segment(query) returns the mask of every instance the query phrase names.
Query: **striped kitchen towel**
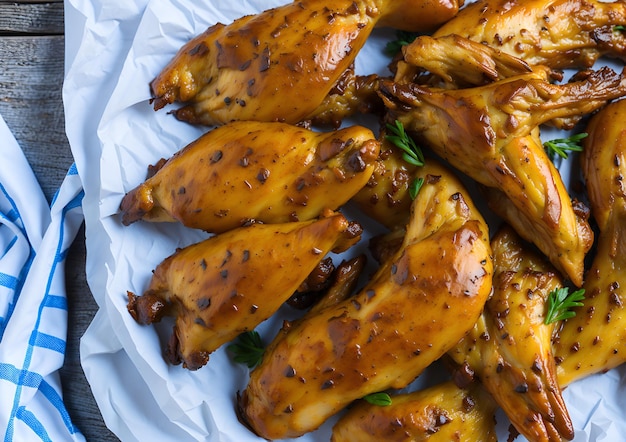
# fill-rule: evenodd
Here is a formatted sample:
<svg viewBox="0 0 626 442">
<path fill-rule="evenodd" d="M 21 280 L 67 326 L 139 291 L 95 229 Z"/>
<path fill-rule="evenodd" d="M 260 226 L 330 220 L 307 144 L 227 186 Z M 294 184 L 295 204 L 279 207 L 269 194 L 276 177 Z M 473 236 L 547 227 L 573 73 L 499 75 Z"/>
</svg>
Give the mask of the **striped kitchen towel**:
<svg viewBox="0 0 626 442">
<path fill-rule="evenodd" d="M 0 439 L 6 441 L 83 441 L 84 437 L 72 423 L 63 401 L 59 371 L 63 364 L 66 345 L 68 311 L 65 287 L 64 266 L 68 250 L 83 220 L 82 203 L 83 192 L 80 179 L 74 166 L 70 170 L 49 207 L 23 152 L 0 115 Z"/>
</svg>

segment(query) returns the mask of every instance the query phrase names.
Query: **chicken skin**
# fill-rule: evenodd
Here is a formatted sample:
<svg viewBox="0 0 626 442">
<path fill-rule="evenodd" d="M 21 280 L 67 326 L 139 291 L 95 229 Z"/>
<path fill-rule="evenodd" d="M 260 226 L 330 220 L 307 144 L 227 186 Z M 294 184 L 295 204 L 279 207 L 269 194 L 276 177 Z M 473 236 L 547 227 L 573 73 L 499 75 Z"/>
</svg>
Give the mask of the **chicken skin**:
<svg viewBox="0 0 626 442">
<path fill-rule="evenodd" d="M 590 68 L 600 56 L 608 56 L 626 60 L 626 34 L 614 28 L 619 25 L 626 25 L 626 3 L 622 0 L 607 2 L 596 0 L 479 0 L 463 8 L 458 15 L 439 28 L 432 36 L 438 37 L 452 34 L 456 34 L 474 41 L 486 44 L 523 59 L 531 65 L 545 65 L 554 69 L 575 68 Z"/>
<path fill-rule="evenodd" d="M 560 216 L 571 202 L 565 190 L 557 187 L 558 176 L 540 145 L 530 139 L 520 140 L 542 123 L 557 118 L 586 114 L 602 106 L 609 100 L 626 94 L 626 77 L 606 67 L 585 76 L 578 81 L 562 85 L 552 84 L 544 79 L 543 74 L 533 73 L 518 75 L 477 87 L 450 90 L 384 80 L 380 84 L 379 92 L 389 110 L 387 119 L 400 121 L 408 131 L 415 135 L 420 145 L 429 147 L 455 167 L 485 186 L 495 188 L 505 193 L 510 202 L 522 212 L 535 205 L 534 213 L 526 212 L 540 228 L 518 233 L 534 243 L 552 260 L 553 264 L 577 285 L 582 284 L 584 257 L 592 244 L 592 234 L 585 221 L 577 220 L 571 210 L 566 210 L 571 216 Z M 565 229 L 574 240 L 565 247 L 558 243 L 560 234 L 554 238 L 554 233 Z M 543 229 L 553 235 L 537 235 Z M 563 221 L 570 224 L 555 226 Z M 528 201 L 531 196 L 537 201 Z"/>
<path fill-rule="evenodd" d="M 433 160 L 416 172 L 425 182 L 412 207 L 412 214 L 403 245 L 390 260 L 383 264 L 365 287 L 354 296 L 322 310 L 300 321 L 285 325 L 267 349 L 260 365 L 252 371 L 249 383 L 239 400 L 239 418 L 261 437 L 275 439 L 300 436 L 319 427 L 324 421 L 354 400 L 373 392 L 404 387 L 456 343 L 475 323 L 491 290 L 492 265 L 487 226 L 460 183 L 453 175 Z"/>
<path fill-rule="evenodd" d="M 626 362 L 626 295 L 624 291 L 626 286 L 626 195 L 622 178 L 626 173 L 626 130 L 622 124 L 626 116 L 626 101 L 621 100 L 610 104 L 592 118 L 587 128 L 588 136 L 585 140 L 581 159 L 583 174 L 586 182 L 593 215 L 597 222 L 600 231 L 596 254 L 586 277 L 584 306 L 576 309 L 576 316 L 565 321 L 555 340 L 554 347 L 558 365 L 559 382 L 564 385 L 592 374 L 606 371 Z"/>
<path fill-rule="evenodd" d="M 458 388 L 453 382 L 447 381 L 410 394 L 393 395 L 391 405 L 381 406 L 360 401 L 349 410 L 337 423 L 333 428 L 331 442 L 378 442 L 382 441 L 405 442 L 439 441 L 444 442 L 456 441 L 473 442 L 497 442 L 494 417 L 496 405 L 492 398 L 477 384 L 473 384 L 467 389 Z"/>
<path fill-rule="evenodd" d="M 175 325 L 166 356 L 171 363 L 181 363 L 190 370 L 198 369 L 207 363 L 211 352 L 245 331 L 251 330 L 274 313 L 288 299 L 328 252 L 345 250 L 360 239 L 360 226 L 349 222 L 343 215 L 330 213 L 322 219 L 281 224 L 257 224 L 232 230 L 179 250 L 156 267 L 148 287 L 141 297 L 129 292 L 128 310 L 139 323 L 148 324 L 159 321 L 164 315 L 175 316 Z"/>
<path fill-rule="evenodd" d="M 252 221 L 268 223 L 281 223 L 298 220 L 305 221 L 319 216 L 325 208 L 334 210 L 346 202 L 367 183 L 373 171 L 379 151 L 379 143 L 369 129 L 359 126 L 354 126 L 336 131 L 319 133 L 283 123 L 234 122 L 210 131 L 178 152 L 144 182 L 126 194 L 121 203 L 122 222 L 127 225 L 138 220 L 171 222 L 178 221 L 189 227 L 220 233 Z"/>
<path fill-rule="evenodd" d="M 410 217 L 410 209 L 412 201 L 409 192 L 409 187 L 414 178 L 417 167 L 406 162 L 402 157 L 400 149 L 387 140 L 384 131 L 379 139 L 381 140 L 381 148 L 379 157 L 376 161 L 373 172 L 367 184 L 350 199 L 367 215 L 391 230 L 404 229 L 409 221 Z"/>
<path fill-rule="evenodd" d="M 431 29 L 454 16 L 459 8 L 458 0 L 339 0 L 332 2 L 321 0 L 300 0 L 254 15 L 242 17 L 228 25 L 216 24 L 184 45 L 170 62 L 151 83 L 154 108 L 158 110 L 177 100 L 186 104 L 174 113 L 181 120 L 204 125 L 219 125 L 235 120 L 280 121 L 296 124 L 313 114 L 352 63 L 375 26 L 392 26 L 414 31 Z"/>
<path fill-rule="evenodd" d="M 448 353 L 459 366 L 467 365 L 475 374 L 505 412 L 517 430 L 530 441 L 554 442 L 573 438 L 573 427 L 557 381 L 555 361 L 552 352 L 552 335 L 555 324 L 544 324 L 548 294 L 555 289 L 562 287 L 563 282 L 554 269 L 539 256 L 528 248 L 509 226 L 501 229 L 492 240 L 494 266 L 493 295 L 487 302 L 483 313 L 472 331 L 453 349 Z"/>
</svg>

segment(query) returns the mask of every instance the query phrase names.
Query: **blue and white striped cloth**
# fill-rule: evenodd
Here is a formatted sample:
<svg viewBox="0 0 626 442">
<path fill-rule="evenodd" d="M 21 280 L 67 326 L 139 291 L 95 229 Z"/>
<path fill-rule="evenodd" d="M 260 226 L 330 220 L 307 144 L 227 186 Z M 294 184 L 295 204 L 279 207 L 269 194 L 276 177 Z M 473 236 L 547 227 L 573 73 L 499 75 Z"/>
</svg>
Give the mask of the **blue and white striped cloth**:
<svg viewBox="0 0 626 442">
<path fill-rule="evenodd" d="M 68 250 L 83 220 L 82 203 L 83 192 L 81 182 L 75 168 L 71 167 L 50 207 L 20 147 L 0 115 L 0 438 L 4 441 L 83 441 L 84 437 L 73 424 L 63 402 L 59 370 L 63 364 L 66 345 L 68 311 L 65 287 L 64 268 Z"/>
</svg>

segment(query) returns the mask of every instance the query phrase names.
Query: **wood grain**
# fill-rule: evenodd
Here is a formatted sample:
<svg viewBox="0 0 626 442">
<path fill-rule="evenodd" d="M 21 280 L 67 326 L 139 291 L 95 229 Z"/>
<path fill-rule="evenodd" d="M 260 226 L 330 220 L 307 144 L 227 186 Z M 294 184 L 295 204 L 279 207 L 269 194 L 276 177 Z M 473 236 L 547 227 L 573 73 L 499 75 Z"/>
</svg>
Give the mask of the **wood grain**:
<svg viewBox="0 0 626 442">
<path fill-rule="evenodd" d="M 64 64 L 63 0 L 44 3 L 33 1 L 7 2 L 0 1 L 0 112 L 20 144 L 49 202 L 61 184 L 73 160 L 69 144 L 65 134 L 65 124 L 61 94 Z M 65 363 L 60 373 L 63 387 L 64 400 L 73 422 L 81 431 L 88 441 L 118 441 L 116 437 L 106 428 L 80 364 L 79 349 L 79 340 L 93 318 L 97 308 L 86 281 L 84 228 L 81 228 L 72 246 L 67 260 L 66 275 L 69 315 L 68 320 L 68 337 Z"/>
</svg>

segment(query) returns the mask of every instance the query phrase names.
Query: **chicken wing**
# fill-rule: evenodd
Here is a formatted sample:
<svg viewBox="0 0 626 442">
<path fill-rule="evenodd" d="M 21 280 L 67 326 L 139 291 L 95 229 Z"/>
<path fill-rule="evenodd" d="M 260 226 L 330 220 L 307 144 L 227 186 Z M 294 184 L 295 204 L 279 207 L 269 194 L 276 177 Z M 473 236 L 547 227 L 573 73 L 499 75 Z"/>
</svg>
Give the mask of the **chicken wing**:
<svg viewBox="0 0 626 442">
<path fill-rule="evenodd" d="M 545 65 L 555 69 L 574 68 L 579 67 L 586 68 L 591 67 L 600 56 L 612 56 L 626 61 L 626 35 L 614 27 L 626 24 L 626 2 L 619 0 L 612 2 L 593 0 L 478 0 L 462 9 L 459 14 L 442 26 L 434 33 L 435 37 L 456 34 L 480 43 L 484 43 L 521 58 L 532 65 Z"/>
<path fill-rule="evenodd" d="M 529 139 L 521 140 L 542 123 L 555 118 L 588 113 L 604 105 L 606 101 L 626 94 L 626 77 L 603 67 L 577 82 L 560 85 L 551 84 L 536 73 L 520 75 L 473 88 L 448 90 L 381 80 L 379 92 L 389 110 L 389 120 L 400 120 L 406 129 L 413 132 L 423 145 L 428 146 L 454 166 L 485 186 L 495 188 L 505 193 L 512 203 L 522 212 L 528 209 L 524 205 L 533 205 L 543 210 L 534 210 L 539 216 L 533 220 L 544 230 L 553 234 L 565 226 L 554 227 L 560 222 L 569 222 L 567 235 L 576 240 L 565 248 L 556 243 L 544 244 L 546 235 L 539 237 L 534 230 L 523 235 L 531 240 L 550 257 L 556 257 L 553 264 L 570 277 L 576 285 L 581 285 L 583 277 L 583 258 L 591 246 L 592 234 L 586 223 L 573 216 L 562 217 L 561 213 L 570 203 L 566 192 L 559 192 L 556 183 L 560 181 L 543 150 Z M 528 200 L 531 193 L 540 198 L 530 204 Z M 534 189 L 524 188 L 531 182 Z"/>
<path fill-rule="evenodd" d="M 179 250 L 161 263 L 153 273 L 149 286 L 141 297 L 129 292 L 128 310 L 139 323 L 148 324 L 159 321 L 164 315 L 176 316 L 176 320 L 167 355 L 171 363 L 183 363 L 184 367 L 195 371 L 207 363 L 211 352 L 245 331 L 250 330 L 273 314 L 292 294 L 329 251 L 343 251 L 360 239 L 360 226 L 350 223 L 342 214 L 330 214 L 318 220 L 269 225 L 257 224 L 232 230 Z"/>
<path fill-rule="evenodd" d="M 492 240 L 494 262 L 493 295 L 487 302 L 483 314 L 470 334 L 448 353 L 459 365 L 468 365 L 505 412 L 517 430 L 531 441 L 559 441 L 573 438 L 573 427 L 557 381 L 555 364 L 551 348 L 554 324 L 544 325 L 547 297 L 552 290 L 562 287 L 563 283 L 554 269 L 526 247 L 512 229 L 505 227 L 498 232 Z"/>
<path fill-rule="evenodd" d="M 353 406 L 333 427 L 331 441 L 336 442 L 398 441 L 413 442 L 431 441 L 497 442 L 494 417 L 496 405 L 492 398 L 478 385 L 474 384 L 467 389 L 458 388 L 453 382 L 447 381 L 410 394 L 392 395 L 392 404 L 387 406 L 372 405 L 363 400 Z"/>
<path fill-rule="evenodd" d="M 620 100 L 609 105 L 592 118 L 587 128 L 588 136 L 585 141 L 581 160 L 593 214 L 600 230 L 596 254 L 586 277 L 584 306 L 577 308 L 576 316 L 565 321 L 555 340 L 554 349 L 557 359 L 559 381 L 563 386 L 594 373 L 603 372 L 619 365 L 626 361 L 626 262 L 626 194 L 622 178 L 626 173 L 626 130 L 623 125 L 626 114 L 626 101 Z"/>
<path fill-rule="evenodd" d="M 305 119 L 314 112 L 356 57 L 375 25 L 390 25 L 415 31 L 430 29 L 450 18 L 458 11 L 459 3 L 454 0 L 338 0 L 331 2 L 324 0 L 300 0 L 254 15 L 242 17 L 228 25 L 216 24 L 184 45 L 170 62 L 151 83 L 155 111 L 177 100 L 187 104 L 174 113 L 180 120 L 209 125 L 217 125 L 236 120 L 280 121 L 295 123 Z"/>
<path fill-rule="evenodd" d="M 122 222 L 127 225 L 140 219 L 148 221 L 178 221 L 187 226 L 217 233 L 237 227 L 252 220 L 268 223 L 280 223 L 298 220 L 305 221 L 319 216 L 324 209 L 334 210 L 346 202 L 367 183 L 373 171 L 379 151 L 379 144 L 370 130 L 360 126 L 354 126 L 337 131 L 320 133 L 282 123 L 234 122 L 210 131 L 178 152 L 147 180 L 126 194 L 121 203 Z"/>
<path fill-rule="evenodd" d="M 405 228 L 410 218 L 410 207 L 412 202 L 409 192 L 409 187 L 414 178 L 416 167 L 402 159 L 402 151 L 385 138 L 385 131 L 380 135 L 381 147 L 379 157 L 376 161 L 373 172 L 367 184 L 350 199 L 367 215 L 391 230 Z"/>
<path fill-rule="evenodd" d="M 487 226 L 457 179 L 433 160 L 417 172 L 426 182 L 413 204 L 411 220 L 401 249 L 379 269 L 367 285 L 355 296 L 324 309 L 302 321 L 286 325 L 268 347 L 261 363 L 251 374 L 251 378 L 239 401 L 240 419 L 259 435 L 268 439 L 294 437 L 313 430 L 352 401 L 373 392 L 404 387 L 459 340 L 473 326 L 490 292 L 492 267 Z"/>
</svg>

